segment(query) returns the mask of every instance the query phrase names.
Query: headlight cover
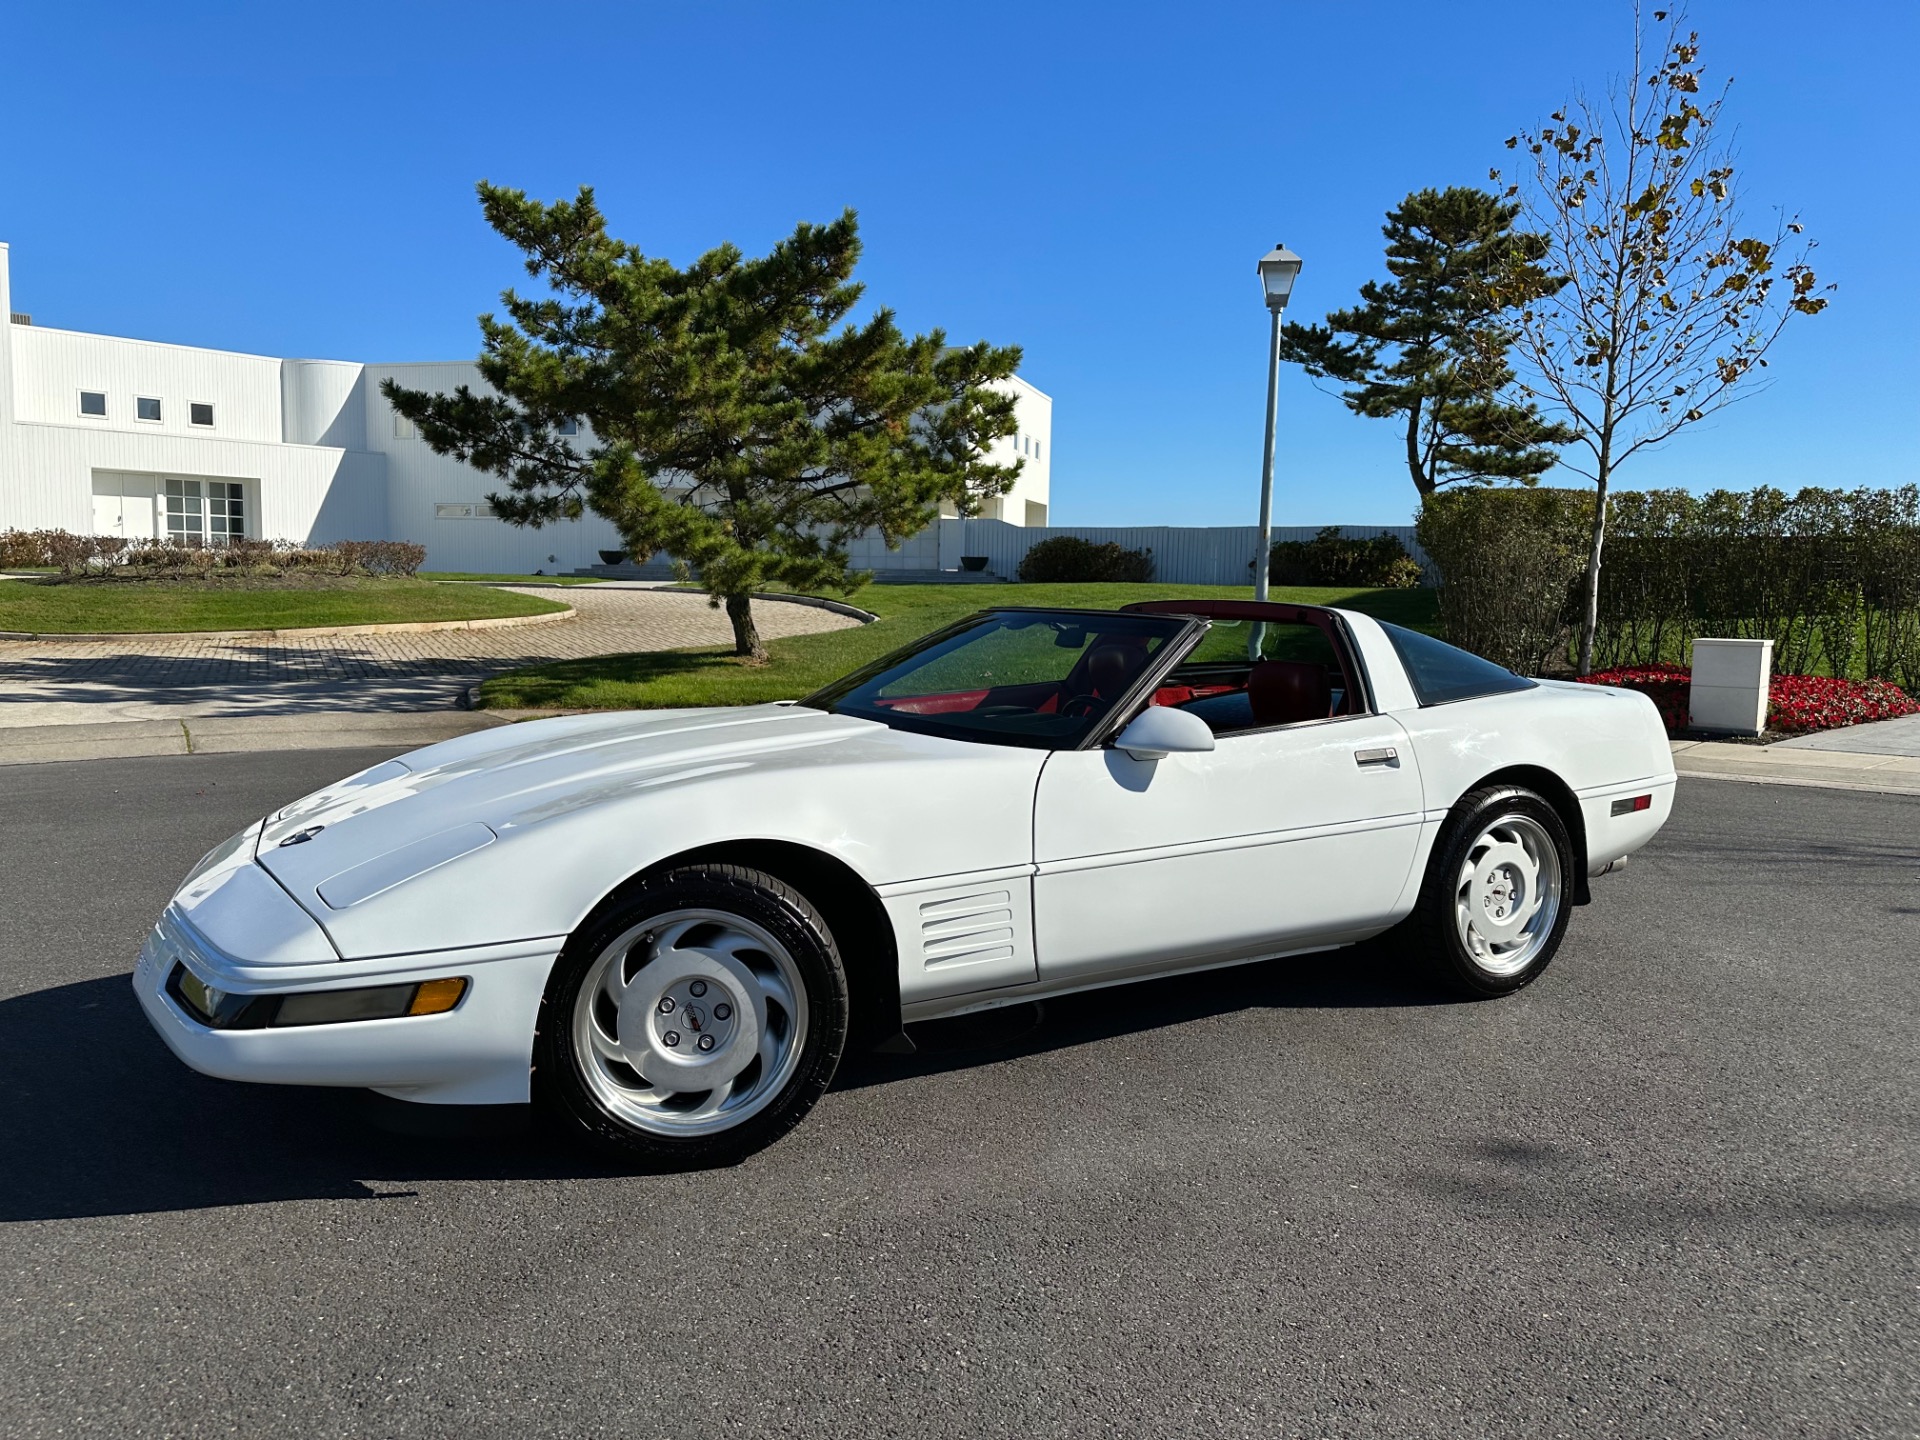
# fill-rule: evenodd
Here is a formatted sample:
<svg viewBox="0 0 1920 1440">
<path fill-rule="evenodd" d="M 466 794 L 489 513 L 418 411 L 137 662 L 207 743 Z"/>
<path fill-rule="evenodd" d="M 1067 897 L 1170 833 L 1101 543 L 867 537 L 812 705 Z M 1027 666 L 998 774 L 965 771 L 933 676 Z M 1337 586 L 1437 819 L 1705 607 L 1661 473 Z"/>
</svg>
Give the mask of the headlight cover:
<svg viewBox="0 0 1920 1440">
<path fill-rule="evenodd" d="M 379 986 L 259 995 L 233 994 L 205 984 L 182 964 L 176 964 L 165 985 L 169 996 L 199 1022 L 219 1031 L 298 1027 L 441 1014 L 457 1007 L 470 985 L 464 976 Z"/>
</svg>

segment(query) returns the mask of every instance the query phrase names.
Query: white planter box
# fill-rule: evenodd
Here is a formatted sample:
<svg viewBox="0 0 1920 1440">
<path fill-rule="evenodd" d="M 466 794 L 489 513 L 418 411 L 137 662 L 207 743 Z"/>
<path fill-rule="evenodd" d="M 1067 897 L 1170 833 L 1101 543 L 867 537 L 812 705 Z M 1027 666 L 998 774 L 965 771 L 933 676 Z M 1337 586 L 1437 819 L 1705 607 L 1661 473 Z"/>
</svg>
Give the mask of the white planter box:
<svg viewBox="0 0 1920 1440">
<path fill-rule="evenodd" d="M 1694 728 L 1757 736 L 1764 727 L 1768 704 L 1773 641 L 1769 640 L 1725 639 L 1698 639 L 1693 642 L 1689 707 Z"/>
</svg>

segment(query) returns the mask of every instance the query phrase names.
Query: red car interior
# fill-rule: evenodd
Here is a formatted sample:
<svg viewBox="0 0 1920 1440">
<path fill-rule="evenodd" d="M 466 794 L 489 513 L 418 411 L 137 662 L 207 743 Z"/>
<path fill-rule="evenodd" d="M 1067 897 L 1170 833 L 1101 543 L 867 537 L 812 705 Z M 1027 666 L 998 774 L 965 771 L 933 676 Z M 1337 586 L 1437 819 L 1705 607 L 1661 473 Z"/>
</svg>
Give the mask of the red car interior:
<svg viewBox="0 0 1920 1440">
<path fill-rule="evenodd" d="M 1002 686 L 949 693 L 889 698 L 874 702 L 888 709 L 916 715 L 941 715 L 1003 706 L 1043 714 L 1089 713 L 1115 701 L 1129 689 L 1150 660 L 1151 652 L 1144 636 L 1098 636 L 1062 681 Z M 1326 718 L 1335 711 L 1333 678 L 1325 665 L 1303 661 L 1263 660 L 1248 665 L 1243 679 L 1230 667 L 1198 666 L 1205 673 L 1162 685 L 1151 698 L 1154 705 L 1175 706 L 1245 691 L 1255 727 L 1263 728 Z M 1324 633 L 1339 664 L 1342 682 L 1341 713 L 1348 710 L 1357 691 L 1345 642 L 1331 616 L 1315 610 L 1255 602 L 1207 601 L 1203 602 L 1147 602 L 1126 607 L 1130 611 L 1313 626 Z"/>
<path fill-rule="evenodd" d="M 1250 668 L 1247 690 L 1255 725 L 1264 727 L 1329 717 L 1332 705 L 1332 688 L 1324 666 L 1314 663 L 1274 660 L 1255 663 Z"/>
</svg>

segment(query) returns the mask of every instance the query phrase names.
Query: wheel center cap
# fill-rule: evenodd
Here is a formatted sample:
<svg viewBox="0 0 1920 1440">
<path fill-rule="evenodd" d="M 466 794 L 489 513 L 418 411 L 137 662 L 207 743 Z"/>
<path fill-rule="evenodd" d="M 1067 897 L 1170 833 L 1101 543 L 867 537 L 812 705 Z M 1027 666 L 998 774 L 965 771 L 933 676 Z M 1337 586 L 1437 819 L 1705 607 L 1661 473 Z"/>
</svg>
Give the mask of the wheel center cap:
<svg viewBox="0 0 1920 1440">
<path fill-rule="evenodd" d="M 727 957 L 696 951 L 679 951 L 671 968 L 654 961 L 661 971 L 654 985 L 632 984 L 620 1003 L 619 1039 L 636 1070 L 656 1083 L 675 1076 L 671 1088 L 687 1089 L 724 1084 L 755 1058 L 760 1041 L 760 1027 L 750 1001 L 751 973 Z"/>
</svg>

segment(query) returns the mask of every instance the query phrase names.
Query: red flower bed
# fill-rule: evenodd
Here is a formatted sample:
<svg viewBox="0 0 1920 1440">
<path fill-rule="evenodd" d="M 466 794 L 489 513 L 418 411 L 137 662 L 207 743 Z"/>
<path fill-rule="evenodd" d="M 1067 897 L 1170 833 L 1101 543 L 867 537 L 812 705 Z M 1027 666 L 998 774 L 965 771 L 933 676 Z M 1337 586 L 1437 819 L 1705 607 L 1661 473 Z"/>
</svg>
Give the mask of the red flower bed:
<svg viewBox="0 0 1920 1440">
<path fill-rule="evenodd" d="M 1687 728 L 1689 721 L 1690 670 L 1670 664 L 1657 664 L 1643 667 L 1631 667 L 1599 672 L 1580 678 L 1583 682 L 1632 689 L 1647 694 L 1653 701 L 1668 732 L 1676 733 Z"/>
<path fill-rule="evenodd" d="M 1815 676 L 1775 675 L 1771 681 L 1767 725 L 1769 732 L 1787 735 L 1805 734 L 1919 713 L 1920 704 L 1893 683 L 1882 680 L 1857 681 Z M 1583 678 L 1588 683 L 1618 686 L 1645 692 L 1654 702 L 1669 733 L 1678 733 L 1689 726 L 1690 671 L 1675 665 L 1661 664 L 1599 672 Z"/>
</svg>

